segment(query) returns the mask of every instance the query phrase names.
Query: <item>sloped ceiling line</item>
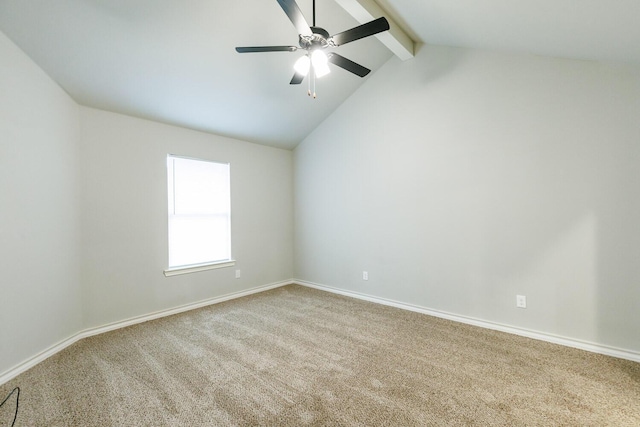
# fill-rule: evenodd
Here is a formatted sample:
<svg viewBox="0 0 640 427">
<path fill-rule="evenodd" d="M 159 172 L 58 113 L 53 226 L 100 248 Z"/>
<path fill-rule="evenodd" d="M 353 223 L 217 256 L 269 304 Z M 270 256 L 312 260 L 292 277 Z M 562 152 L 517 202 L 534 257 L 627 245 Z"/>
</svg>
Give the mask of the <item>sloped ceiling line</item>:
<svg viewBox="0 0 640 427">
<path fill-rule="evenodd" d="M 377 38 L 399 58 L 404 61 L 414 57 L 414 42 L 395 21 L 389 17 L 381 7 L 373 0 L 335 0 L 342 7 L 361 24 L 368 22 L 381 16 L 385 16 L 390 25 L 390 30 L 376 35 Z"/>
</svg>

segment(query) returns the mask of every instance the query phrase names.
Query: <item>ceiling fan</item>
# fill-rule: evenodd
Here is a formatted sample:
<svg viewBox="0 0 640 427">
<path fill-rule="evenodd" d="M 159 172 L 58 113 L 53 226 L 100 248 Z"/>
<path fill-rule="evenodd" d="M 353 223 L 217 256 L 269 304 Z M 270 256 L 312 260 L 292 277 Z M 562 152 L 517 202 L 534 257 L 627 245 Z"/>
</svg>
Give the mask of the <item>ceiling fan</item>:
<svg viewBox="0 0 640 427">
<path fill-rule="evenodd" d="M 239 53 L 278 52 L 294 52 L 300 49 L 306 50 L 305 55 L 299 58 L 294 65 L 295 73 L 289 84 L 295 85 L 301 84 L 307 74 L 312 71 L 309 81 L 309 88 L 308 93 L 311 97 L 311 80 L 314 86 L 313 95 L 315 99 L 315 78 L 319 78 L 331 72 L 327 63 L 331 63 L 360 77 L 366 76 L 371 70 L 344 57 L 334 52 L 325 53 L 326 49 L 338 46 L 388 30 L 389 24 L 386 18 L 382 17 L 332 36 L 325 29 L 316 26 L 315 13 L 315 0 L 313 0 L 313 25 L 309 26 L 295 0 L 277 0 L 280 5 L 299 33 L 299 46 L 273 46 L 239 47 L 234 48 Z"/>
</svg>

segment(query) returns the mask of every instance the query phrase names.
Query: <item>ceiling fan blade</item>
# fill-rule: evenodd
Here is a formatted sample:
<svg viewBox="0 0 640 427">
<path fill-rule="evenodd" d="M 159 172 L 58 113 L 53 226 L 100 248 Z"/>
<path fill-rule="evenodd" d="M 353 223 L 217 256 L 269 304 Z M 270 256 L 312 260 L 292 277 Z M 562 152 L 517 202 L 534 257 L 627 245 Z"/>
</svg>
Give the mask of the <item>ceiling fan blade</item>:
<svg viewBox="0 0 640 427">
<path fill-rule="evenodd" d="M 332 36 L 331 41 L 334 46 L 338 46 L 363 38 L 388 30 L 390 29 L 389 24 L 385 17 L 381 17 L 377 19 L 345 31 Z"/>
<path fill-rule="evenodd" d="M 306 75 L 302 74 L 296 72 L 290 82 L 291 85 L 296 85 L 301 84 L 305 76 Z"/>
<path fill-rule="evenodd" d="M 371 70 L 344 57 L 336 53 L 332 52 L 328 54 L 328 61 L 335 65 L 361 77 L 365 77 Z"/>
<path fill-rule="evenodd" d="M 236 47 L 235 50 L 239 53 L 244 53 L 265 52 L 272 52 L 283 51 L 294 52 L 299 48 L 295 46 L 259 46 L 257 47 Z"/>
<path fill-rule="evenodd" d="M 313 34 L 311 29 L 306 20 L 295 0 L 277 0 L 280 5 L 293 24 L 300 35 L 305 35 L 310 36 Z"/>
</svg>

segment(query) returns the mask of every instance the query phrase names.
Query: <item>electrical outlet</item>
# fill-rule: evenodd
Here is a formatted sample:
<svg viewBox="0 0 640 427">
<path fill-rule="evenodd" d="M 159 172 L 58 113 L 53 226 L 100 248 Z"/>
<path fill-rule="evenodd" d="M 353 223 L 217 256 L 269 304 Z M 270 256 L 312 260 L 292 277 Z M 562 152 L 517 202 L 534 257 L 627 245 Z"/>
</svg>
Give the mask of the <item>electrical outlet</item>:
<svg viewBox="0 0 640 427">
<path fill-rule="evenodd" d="M 237 279 L 241 277 L 241 270 L 235 270 L 235 278 Z"/>
<path fill-rule="evenodd" d="M 519 308 L 526 308 L 526 296 L 521 295 L 517 295 L 516 298 L 516 306 Z"/>
<path fill-rule="evenodd" d="M 368 280 L 368 273 L 367 271 L 363 271 L 363 280 Z"/>
</svg>

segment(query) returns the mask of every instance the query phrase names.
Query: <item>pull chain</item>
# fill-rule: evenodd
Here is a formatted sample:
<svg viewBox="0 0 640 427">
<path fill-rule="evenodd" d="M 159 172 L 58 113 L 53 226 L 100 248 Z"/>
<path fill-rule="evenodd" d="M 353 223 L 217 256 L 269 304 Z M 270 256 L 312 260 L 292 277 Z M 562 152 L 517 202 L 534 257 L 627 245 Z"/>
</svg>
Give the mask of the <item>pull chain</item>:
<svg viewBox="0 0 640 427">
<path fill-rule="evenodd" d="M 316 80 L 315 71 L 312 66 L 313 89 L 313 98 L 316 99 L 316 90 L 315 88 L 316 84 Z M 316 9 L 315 4 L 316 6 L 316 2 L 317 1 L 313 0 L 313 25 L 315 28 L 316 24 Z"/>
<path fill-rule="evenodd" d="M 310 75 L 308 81 L 308 96 L 312 96 L 311 89 L 311 85 L 313 85 L 313 98 L 316 99 L 316 80 L 315 71 L 312 62 L 310 69 Z M 316 0 L 312 0 L 313 18 L 313 27 L 317 26 L 316 25 Z M 313 83 L 310 81 L 313 80 Z"/>
</svg>

